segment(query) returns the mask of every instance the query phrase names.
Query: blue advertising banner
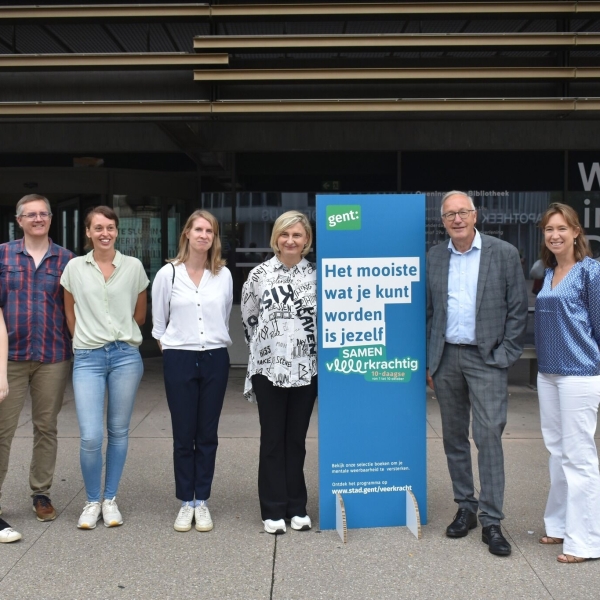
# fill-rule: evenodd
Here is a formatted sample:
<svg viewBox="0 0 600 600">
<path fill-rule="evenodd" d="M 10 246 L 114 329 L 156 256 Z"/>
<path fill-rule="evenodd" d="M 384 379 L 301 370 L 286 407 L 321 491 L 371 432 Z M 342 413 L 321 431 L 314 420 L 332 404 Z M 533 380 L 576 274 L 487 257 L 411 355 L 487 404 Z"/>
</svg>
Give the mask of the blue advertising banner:
<svg viewBox="0 0 600 600">
<path fill-rule="evenodd" d="M 318 195 L 317 199 L 319 352 L 318 360 L 320 527 L 325 530 L 335 528 L 336 493 L 343 495 L 348 528 L 406 525 L 406 491 L 411 490 L 417 499 L 422 525 L 427 521 L 426 481 L 425 307 L 426 303 L 425 265 L 425 195 Z"/>
</svg>

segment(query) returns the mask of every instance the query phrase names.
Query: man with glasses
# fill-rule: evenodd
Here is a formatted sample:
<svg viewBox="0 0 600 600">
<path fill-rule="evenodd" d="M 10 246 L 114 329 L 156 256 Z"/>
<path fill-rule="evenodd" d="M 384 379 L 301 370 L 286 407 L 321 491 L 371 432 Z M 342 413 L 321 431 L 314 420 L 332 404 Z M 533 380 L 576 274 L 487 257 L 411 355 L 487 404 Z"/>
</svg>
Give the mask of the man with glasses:
<svg viewBox="0 0 600 600">
<path fill-rule="evenodd" d="M 477 511 L 482 527 L 482 539 L 493 555 L 508 556 L 512 547 L 502 534 L 500 522 L 504 517 L 502 510 L 504 497 L 504 461 L 501 437 L 506 423 L 508 396 L 507 369 L 521 356 L 527 319 L 528 299 L 518 250 L 509 243 L 481 233 L 475 228 L 477 213 L 471 198 L 463 192 L 451 191 L 443 197 L 441 207 L 442 220 L 451 240 L 432 247 L 427 255 L 427 323 L 428 359 L 427 383 L 435 391 L 441 410 L 444 447 L 458 511 L 445 532 L 449 538 L 465 537 L 477 524 Z M 480 488 L 479 499 L 475 498 L 469 435 L 471 412 L 473 436 L 478 452 Z"/>
<path fill-rule="evenodd" d="M 16 221 L 23 231 L 23 238 L 0 245 L 0 306 L 3 310 L 8 332 L 9 345 L 7 374 L 9 387 L 9 394 L 0 404 L 0 491 L 7 472 L 11 445 L 28 390 L 32 398 L 33 450 L 29 479 L 33 500 L 33 508 L 39 521 L 49 521 L 56 518 L 56 512 L 50 500 L 49 493 L 54 474 L 57 451 L 57 420 L 62 404 L 72 356 L 71 341 L 66 322 L 60 277 L 68 261 L 76 255 L 53 243 L 48 236 L 52 215 L 49 201 L 43 196 L 32 194 L 20 199 L 16 207 Z"/>
</svg>

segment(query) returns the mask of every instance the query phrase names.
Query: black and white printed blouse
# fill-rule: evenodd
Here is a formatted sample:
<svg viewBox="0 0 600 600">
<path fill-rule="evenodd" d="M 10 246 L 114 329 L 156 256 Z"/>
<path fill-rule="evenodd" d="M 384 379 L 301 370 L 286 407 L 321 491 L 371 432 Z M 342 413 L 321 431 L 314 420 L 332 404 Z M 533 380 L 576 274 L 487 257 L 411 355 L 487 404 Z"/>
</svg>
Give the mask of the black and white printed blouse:
<svg viewBox="0 0 600 600">
<path fill-rule="evenodd" d="M 310 384 L 311 378 L 317 374 L 316 287 L 316 266 L 304 258 L 292 268 L 287 267 L 275 256 L 269 260 L 252 269 L 243 287 L 241 308 L 246 340 L 250 352 L 244 394 L 248 400 L 255 401 L 251 378 L 256 373 L 266 377 L 277 387 L 297 387 Z"/>
</svg>

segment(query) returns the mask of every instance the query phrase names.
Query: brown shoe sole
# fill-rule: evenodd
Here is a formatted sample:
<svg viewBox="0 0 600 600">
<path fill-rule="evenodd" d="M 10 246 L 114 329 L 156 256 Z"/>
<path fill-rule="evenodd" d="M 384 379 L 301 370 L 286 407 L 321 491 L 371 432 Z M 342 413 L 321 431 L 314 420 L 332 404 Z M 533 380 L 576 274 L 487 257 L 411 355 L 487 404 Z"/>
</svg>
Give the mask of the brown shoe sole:
<svg viewBox="0 0 600 600">
<path fill-rule="evenodd" d="M 41 522 L 46 522 L 55 520 L 57 516 L 57 514 L 55 510 L 54 509 L 52 513 L 45 514 L 41 513 L 38 513 L 34 506 L 33 510 L 36 514 L 37 520 Z"/>
</svg>

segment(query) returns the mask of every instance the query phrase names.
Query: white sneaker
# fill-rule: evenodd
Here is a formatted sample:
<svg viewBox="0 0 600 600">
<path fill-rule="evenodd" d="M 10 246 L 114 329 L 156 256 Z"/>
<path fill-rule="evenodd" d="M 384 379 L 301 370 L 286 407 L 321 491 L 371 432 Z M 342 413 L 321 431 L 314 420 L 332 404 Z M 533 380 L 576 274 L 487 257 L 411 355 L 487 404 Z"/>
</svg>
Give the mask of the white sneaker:
<svg viewBox="0 0 600 600">
<path fill-rule="evenodd" d="M 189 504 L 191 503 L 187 502 L 180 509 L 179 513 L 174 524 L 174 528 L 176 531 L 183 532 L 189 531 L 191 529 L 194 516 L 194 507 Z"/>
<path fill-rule="evenodd" d="M 100 516 L 102 510 L 100 502 L 86 502 L 83 510 L 78 522 L 77 527 L 81 529 L 95 529 L 97 521 Z"/>
<path fill-rule="evenodd" d="M 0 519 L 0 526 L 4 526 L 4 528 L 0 530 L 0 543 L 8 543 L 16 541 L 22 538 L 22 535 L 11 527 L 6 521 Z"/>
<path fill-rule="evenodd" d="M 303 531 L 310 530 L 312 525 L 310 517 L 308 515 L 303 517 L 296 516 L 291 519 L 291 528 L 298 531 Z"/>
<path fill-rule="evenodd" d="M 112 527 L 119 526 L 123 524 L 123 519 L 115 500 L 116 496 L 111 499 L 105 499 L 102 504 L 102 516 L 104 523 L 105 527 Z"/>
<path fill-rule="evenodd" d="M 286 532 L 286 528 L 285 521 L 282 519 L 276 520 L 272 520 L 268 519 L 263 521 L 264 525 L 264 529 L 267 533 L 274 534 L 283 534 Z"/>
<path fill-rule="evenodd" d="M 194 511 L 195 525 L 195 529 L 202 532 L 209 531 L 213 529 L 213 522 L 207 505 L 205 501 L 203 501 L 195 507 Z"/>
</svg>

